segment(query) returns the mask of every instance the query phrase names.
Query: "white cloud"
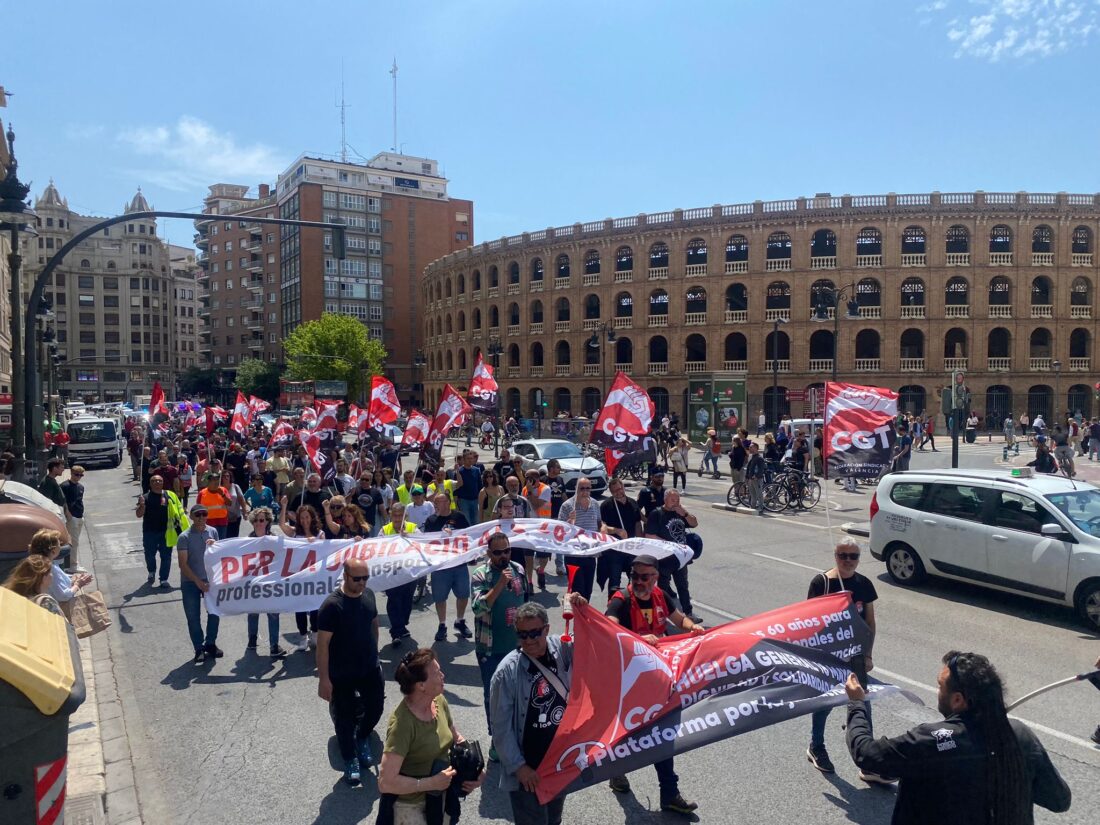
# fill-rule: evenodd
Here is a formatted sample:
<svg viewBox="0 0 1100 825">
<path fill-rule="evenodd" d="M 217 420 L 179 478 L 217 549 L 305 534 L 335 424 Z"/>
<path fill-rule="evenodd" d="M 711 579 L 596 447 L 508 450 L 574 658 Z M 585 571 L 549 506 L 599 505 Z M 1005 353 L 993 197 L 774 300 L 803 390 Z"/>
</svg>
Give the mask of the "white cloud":
<svg viewBox="0 0 1100 825">
<path fill-rule="evenodd" d="M 1100 30 L 1100 0 L 969 0 L 962 12 L 950 11 L 948 0 L 935 0 L 917 8 L 920 13 L 947 13 L 953 15 L 947 24 L 947 38 L 956 45 L 955 57 L 969 56 L 994 62 L 1004 59 L 1048 57 L 1087 44 Z"/>
<path fill-rule="evenodd" d="M 218 132 L 215 128 L 196 117 L 184 115 L 173 126 L 140 127 L 123 131 L 117 135 L 117 140 L 139 154 L 157 159 L 160 163 L 153 169 L 134 170 L 144 179 L 176 191 L 186 191 L 220 181 L 246 182 L 274 178 L 287 162 L 280 152 L 264 144 L 239 145 L 231 133 Z"/>
</svg>

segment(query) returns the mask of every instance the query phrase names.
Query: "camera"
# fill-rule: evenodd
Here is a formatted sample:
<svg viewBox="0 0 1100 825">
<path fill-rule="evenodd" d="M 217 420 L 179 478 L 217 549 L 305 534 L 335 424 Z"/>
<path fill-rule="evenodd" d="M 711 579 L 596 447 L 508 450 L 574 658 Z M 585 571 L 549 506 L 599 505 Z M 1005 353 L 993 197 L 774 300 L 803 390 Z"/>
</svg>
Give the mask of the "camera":
<svg viewBox="0 0 1100 825">
<path fill-rule="evenodd" d="M 450 765 L 456 772 L 452 786 L 457 788 L 461 797 L 466 795 L 461 789 L 464 782 L 477 780 L 484 770 L 485 762 L 481 746 L 476 740 L 467 740 L 452 744 L 450 752 Z"/>
</svg>

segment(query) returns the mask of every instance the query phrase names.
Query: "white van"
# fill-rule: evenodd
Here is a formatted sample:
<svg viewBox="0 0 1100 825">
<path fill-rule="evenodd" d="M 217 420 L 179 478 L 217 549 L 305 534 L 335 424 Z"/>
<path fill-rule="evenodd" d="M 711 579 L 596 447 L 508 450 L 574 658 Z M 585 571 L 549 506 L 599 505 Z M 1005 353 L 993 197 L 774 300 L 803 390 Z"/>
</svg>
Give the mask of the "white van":
<svg viewBox="0 0 1100 825">
<path fill-rule="evenodd" d="M 121 462 L 125 446 L 124 434 L 116 418 L 112 416 L 104 417 L 89 415 L 73 418 L 66 426 L 70 441 L 68 448 L 69 464 L 91 465 L 98 463 L 105 463 L 111 467 L 117 467 Z"/>
<path fill-rule="evenodd" d="M 889 474 L 880 481 L 871 503 L 870 551 L 873 557 L 886 563 L 887 572 L 897 584 L 916 586 L 928 575 L 959 580 L 1072 607 L 1093 631 L 1100 631 L 1100 489 L 1059 475 L 1033 474 L 1029 467 L 1008 472 L 989 470 L 949 470 L 909 471 Z"/>
</svg>

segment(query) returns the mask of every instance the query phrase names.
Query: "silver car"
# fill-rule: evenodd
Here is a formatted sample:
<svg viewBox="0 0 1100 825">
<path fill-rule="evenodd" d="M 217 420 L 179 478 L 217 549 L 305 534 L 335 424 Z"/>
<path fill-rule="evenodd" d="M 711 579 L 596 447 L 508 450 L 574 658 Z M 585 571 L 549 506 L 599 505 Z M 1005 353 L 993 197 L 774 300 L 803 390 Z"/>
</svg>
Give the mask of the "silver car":
<svg viewBox="0 0 1100 825">
<path fill-rule="evenodd" d="M 571 442 L 561 439 L 529 439 L 514 442 L 511 448 L 512 454 L 522 457 L 524 470 L 534 468 L 544 473 L 549 459 L 557 459 L 561 466 L 561 473 L 569 490 L 573 490 L 578 479 L 584 476 L 591 480 L 593 496 L 601 496 L 607 487 L 608 477 L 604 464 L 596 459 L 584 455 L 578 446 Z"/>
</svg>

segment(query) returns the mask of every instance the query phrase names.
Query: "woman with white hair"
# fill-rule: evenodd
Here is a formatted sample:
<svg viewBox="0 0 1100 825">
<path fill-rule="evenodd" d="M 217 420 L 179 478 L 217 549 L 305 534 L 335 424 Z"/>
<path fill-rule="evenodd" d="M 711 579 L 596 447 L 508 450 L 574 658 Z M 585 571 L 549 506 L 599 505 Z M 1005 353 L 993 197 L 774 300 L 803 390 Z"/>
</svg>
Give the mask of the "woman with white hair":
<svg viewBox="0 0 1100 825">
<path fill-rule="evenodd" d="M 846 536 L 836 543 L 833 553 L 835 563 L 833 567 L 814 576 L 810 583 L 807 598 L 850 591 L 855 609 L 870 629 L 871 637 L 866 651 L 848 662 L 849 667 L 865 682 L 867 672 L 873 668 L 871 651 L 876 633 L 874 602 L 878 599 L 876 590 L 871 580 L 856 571 L 861 557 L 861 548 L 853 538 Z M 824 735 L 829 709 L 812 713 L 811 743 L 806 756 L 813 766 L 824 773 L 836 772 L 824 744 Z M 891 784 L 895 779 L 861 771 L 860 778 L 868 782 Z M 870 708 L 868 703 L 867 715 L 870 722 Z"/>
</svg>

